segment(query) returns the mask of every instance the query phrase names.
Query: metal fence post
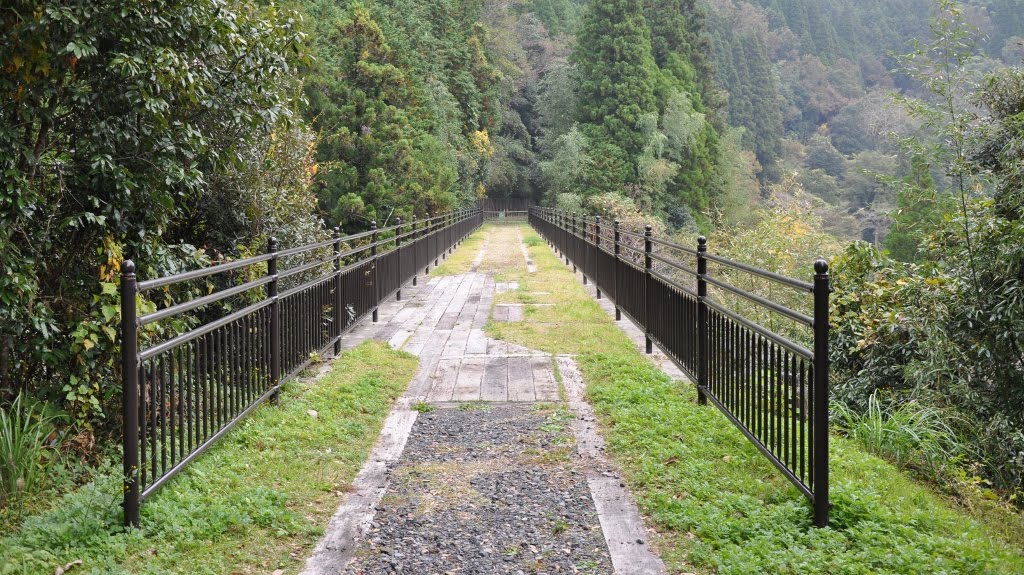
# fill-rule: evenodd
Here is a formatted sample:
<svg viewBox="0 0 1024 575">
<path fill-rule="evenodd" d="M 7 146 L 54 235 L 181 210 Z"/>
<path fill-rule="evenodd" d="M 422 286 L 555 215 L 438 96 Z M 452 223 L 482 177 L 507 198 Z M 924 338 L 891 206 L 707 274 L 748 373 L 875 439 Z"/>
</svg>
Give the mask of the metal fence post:
<svg viewBox="0 0 1024 575">
<path fill-rule="evenodd" d="M 425 214 L 425 219 L 421 234 L 421 241 L 425 242 L 424 250 L 427 255 L 427 260 L 424 273 L 425 275 L 429 275 L 430 268 L 429 255 L 429 239 L 427 239 L 430 234 L 432 224 L 429 213 Z"/>
<path fill-rule="evenodd" d="M 341 352 L 341 338 L 343 330 L 343 309 L 342 276 L 341 272 L 342 266 L 341 256 L 342 246 L 342 236 L 340 227 L 335 227 L 334 230 L 335 286 L 334 319 L 336 327 L 335 334 L 334 353 L 335 357 L 339 356 Z"/>
<path fill-rule="evenodd" d="M 378 238 L 377 223 L 374 219 L 371 223 L 371 251 L 370 255 L 372 261 L 374 297 L 374 308 L 372 312 L 372 322 L 377 323 L 379 319 L 379 304 L 380 300 L 379 285 L 379 274 L 377 258 L 377 244 Z"/>
<path fill-rule="evenodd" d="M 705 255 L 707 251 L 707 238 L 699 235 L 697 250 L 697 334 L 697 371 L 698 403 L 704 406 L 707 402 L 706 391 L 708 383 L 710 348 L 709 325 L 707 307 L 705 302 L 708 292 L 706 277 L 708 266 L 708 261 Z"/>
<path fill-rule="evenodd" d="M 268 241 L 268 251 L 272 256 L 268 263 L 268 274 L 272 279 L 268 286 L 268 297 L 271 301 L 270 336 L 270 355 L 271 385 L 276 388 L 280 384 L 281 376 L 281 332 L 280 305 L 278 295 L 278 240 L 272 236 Z M 275 390 L 271 396 L 271 401 L 275 404 L 279 404 L 279 390 Z"/>
<path fill-rule="evenodd" d="M 829 302 L 831 288 L 828 263 L 824 260 L 818 260 L 815 264 L 814 291 L 814 397 L 813 414 L 814 443 L 813 447 L 814 459 L 814 524 L 819 527 L 826 527 L 829 522 L 829 374 L 830 367 L 829 352 Z"/>
<path fill-rule="evenodd" d="M 440 228 L 437 214 L 435 212 L 432 216 L 433 220 L 431 224 L 431 229 L 435 236 L 439 235 Z M 439 254 L 437 254 L 434 260 L 434 265 L 436 268 L 439 264 Z M 434 243 L 436 244 L 440 240 L 435 237 Z"/>
<path fill-rule="evenodd" d="M 563 254 L 565 257 L 567 267 L 571 265 L 570 258 L 570 254 L 573 250 L 573 243 L 570 237 L 572 230 L 571 221 L 569 212 L 565 212 L 563 216 Z"/>
<path fill-rule="evenodd" d="M 580 233 L 582 236 L 582 250 L 577 255 L 577 259 L 581 260 L 582 272 L 581 274 L 583 277 L 582 281 L 583 285 L 588 285 L 587 266 L 587 262 L 591 247 L 585 213 L 580 219 Z M 575 261 L 574 263 L 574 270 L 575 268 Z"/>
<path fill-rule="evenodd" d="M 599 268 L 601 259 L 601 217 L 596 215 L 595 222 L 595 230 L 594 234 L 595 240 L 595 248 L 594 252 L 595 256 L 594 265 L 594 269 L 596 277 L 594 281 L 596 292 L 596 299 L 602 299 L 602 294 L 600 286 L 600 272 Z"/>
<path fill-rule="evenodd" d="M 396 217 L 396 226 L 395 248 L 397 256 L 397 263 L 399 270 L 399 286 L 396 292 L 396 301 L 401 301 L 402 297 L 401 281 L 402 281 L 401 275 L 402 259 L 401 249 L 402 241 L 401 235 L 402 233 L 402 221 L 401 217 Z"/>
<path fill-rule="evenodd" d="M 619 275 L 620 243 L 621 239 L 620 232 L 620 221 L 616 218 L 613 223 L 614 237 L 614 260 L 615 267 L 614 272 L 615 292 L 614 290 L 615 306 L 615 321 L 621 321 L 621 309 L 618 305 L 618 302 L 621 298 L 621 290 L 619 284 Z"/>
<path fill-rule="evenodd" d="M 644 321 L 643 321 L 645 332 L 645 350 L 647 354 L 653 354 L 653 344 L 650 334 L 649 326 L 650 322 L 649 312 L 651 295 L 651 291 L 650 287 L 652 283 L 651 274 L 653 263 L 651 255 L 653 246 L 652 239 L 652 225 L 649 224 L 645 226 L 644 241 L 644 267 L 645 271 L 644 302 Z"/>
<path fill-rule="evenodd" d="M 414 274 L 412 280 L 412 286 L 415 287 L 418 285 L 418 273 L 416 256 L 417 244 L 418 239 L 416 233 L 416 226 L 417 218 L 415 214 L 413 214 L 411 224 L 411 236 L 413 245 L 414 253 L 413 252 Z"/>
<path fill-rule="evenodd" d="M 136 299 L 138 293 L 135 263 L 131 260 L 127 260 L 122 263 L 121 286 L 121 351 L 123 418 L 123 506 L 125 526 L 138 527 L 140 523 L 139 447 L 139 390 L 138 329 Z"/>
<path fill-rule="evenodd" d="M 577 212 L 572 212 L 571 229 L 572 241 L 574 249 L 572 250 L 574 258 L 572 260 L 572 267 L 574 275 L 577 271 L 577 264 L 576 260 L 579 256 L 577 248 L 578 247 L 577 240 Z M 586 279 L 584 274 L 584 286 L 586 283 Z"/>
</svg>

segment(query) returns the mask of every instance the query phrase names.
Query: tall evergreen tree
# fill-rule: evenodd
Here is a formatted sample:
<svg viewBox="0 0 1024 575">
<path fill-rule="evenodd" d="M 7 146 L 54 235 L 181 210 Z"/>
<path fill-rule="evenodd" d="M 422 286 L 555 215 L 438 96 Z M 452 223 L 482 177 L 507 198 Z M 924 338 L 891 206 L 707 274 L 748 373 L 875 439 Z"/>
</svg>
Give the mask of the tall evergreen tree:
<svg viewBox="0 0 1024 575">
<path fill-rule="evenodd" d="M 646 143 L 638 126 L 645 115 L 657 112 L 655 92 L 657 70 L 652 53 L 650 33 L 645 20 L 641 0 L 595 0 L 589 4 L 583 16 L 577 36 L 577 45 L 572 58 L 577 67 L 578 79 L 577 87 L 579 98 L 578 119 L 590 140 L 608 142 L 621 149 L 627 158 L 634 158 L 642 152 Z M 624 176 L 632 182 L 636 176 L 635 172 Z"/>
<path fill-rule="evenodd" d="M 698 87 L 702 100 L 707 100 L 712 83 L 713 74 L 709 60 L 711 49 L 709 39 L 704 29 L 705 23 L 704 13 L 697 5 L 696 0 L 645 0 L 644 15 L 651 33 L 652 43 L 652 53 L 658 67 L 688 85 L 688 92 L 691 86 Z"/>
</svg>

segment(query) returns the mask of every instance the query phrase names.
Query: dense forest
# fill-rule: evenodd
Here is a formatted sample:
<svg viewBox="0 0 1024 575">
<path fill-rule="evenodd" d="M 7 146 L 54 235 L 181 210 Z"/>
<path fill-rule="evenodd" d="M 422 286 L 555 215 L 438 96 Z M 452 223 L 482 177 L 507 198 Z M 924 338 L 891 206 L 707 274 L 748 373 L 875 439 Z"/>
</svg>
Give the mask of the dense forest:
<svg viewBox="0 0 1024 575">
<path fill-rule="evenodd" d="M 620 219 L 634 228 L 646 223 L 689 244 L 697 231 L 710 234 L 715 250 L 784 273 L 806 275 L 815 256 L 833 258 L 836 289 L 834 356 L 837 419 L 848 428 L 872 414 L 885 421 L 911 413 L 927 428 L 903 456 L 908 466 L 952 489 L 982 484 L 1017 502 L 1024 487 L 1024 139 L 1024 12 L 1014 0 L 973 1 L 962 5 L 942 0 L 670 0 L 297 0 L 281 3 L 221 0 L 108 3 L 16 0 L 0 14 L 7 37 L 0 46 L 0 305 L 0 405 L 20 395 L 52 412 L 64 442 L 91 458 L 102 456 L 118 426 L 117 289 L 121 261 L 134 258 L 147 278 L 261 252 L 272 235 L 290 246 L 321 239 L 337 226 L 348 232 L 494 199 L 512 198 Z M 16 495 L 9 483 L 0 482 L 0 504 Z"/>
</svg>

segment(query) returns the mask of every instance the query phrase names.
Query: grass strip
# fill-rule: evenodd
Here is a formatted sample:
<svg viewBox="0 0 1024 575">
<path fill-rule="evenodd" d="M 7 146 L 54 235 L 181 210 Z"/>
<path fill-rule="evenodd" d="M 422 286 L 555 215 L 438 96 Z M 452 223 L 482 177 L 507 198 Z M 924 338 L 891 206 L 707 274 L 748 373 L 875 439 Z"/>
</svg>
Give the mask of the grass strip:
<svg viewBox="0 0 1024 575">
<path fill-rule="evenodd" d="M 452 254 L 445 258 L 438 261 L 440 265 L 431 268 L 429 275 L 441 277 L 441 276 L 458 275 L 469 272 L 481 246 L 483 245 L 485 236 L 479 230 L 468 237 Z M 486 225 L 481 229 L 488 229 L 490 225 Z"/>
<path fill-rule="evenodd" d="M 142 530 L 125 530 L 121 527 L 120 478 L 113 464 L 101 471 L 94 481 L 65 496 L 49 511 L 27 518 L 14 533 L 0 540 L 0 574 L 53 574 L 57 568 L 79 560 L 72 573 L 118 574 L 133 573 L 243 574 L 299 571 L 374 443 L 395 398 L 399 397 L 413 376 L 418 363 L 415 357 L 375 342 L 367 342 L 342 355 L 322 379 L 290 382 L 283 391 L 280 407 L 264 405 L 143 505 Z"/>
<path fill-rule="evenodd" d="M 555 305 L 527 307 L 524 323 L 489 323 L 489 334 L 498 338 L 553 353 L 575 353 L 587 386 L 587 395 L 598 414 L 611 456 L 621 469 L 650 527 L 658 531 L 655 541 L 671 572 L 738 574 L 996 574 L 1024 573 L 1021 543 L 999 536 L 1016 531 L 1021 515 L 995 509 L 978 522 L 945 497 L 853 443 L 838 437 L 832 441 L 832 527 L 822 529 L 813 528 L 809 503 L 713 406 L 698 406 L 692 384 L 671 381 L 634 347 L 545 245 L 531 239 L 536 233 L 522 230 L 538 274 L 510 273 L 507 280 L 520 282 L 519 290 L 503 294 L 498 301 L 540 301 Z"/>
</svg>

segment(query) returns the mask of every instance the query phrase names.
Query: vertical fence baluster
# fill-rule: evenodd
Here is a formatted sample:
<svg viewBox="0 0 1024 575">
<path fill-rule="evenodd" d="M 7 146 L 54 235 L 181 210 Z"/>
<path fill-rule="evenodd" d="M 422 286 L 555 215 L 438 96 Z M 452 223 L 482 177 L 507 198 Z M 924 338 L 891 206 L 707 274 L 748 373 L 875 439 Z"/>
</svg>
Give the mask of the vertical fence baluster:
<svg viewBox="0 0 1024 575">
<path fill-rule="evenodd" d="M 270 372 L 270 385 L 275 388 L 279 385 L 281 378 L 281 306 L 278 295 L 278 239 L 271 237 L 268 242 L 268 250 L 272 257 L 268 262 L 268 274 L 272 279 L 268 286 L 268 296 L 271 300 L 270 309 L 270 348 L 269 352 Z M 270 397 L 272 402 L 278 405 L 280 396 L 279 390 L 275 390 Z"/>
<path fill-rule="evenodd" d="M 123 464 L 124 492 L 123 500 L 124 522 L 126 526 L 139 527 L 140 488 L 139 481 L 139 454 L 140 442 L 139 423 L 140 401 L 139 383 L 138 332 L 136 297 L 138 292 L 135 263 L 131 260 L 125 260 L 122 265 L 121 286 L 121 350 L 123 426 L 124 457 Z"/>
<path fill-rule="evenodd" d="M 829 436 L 828 432 L 829 418 L 829 392 L 828 385 L 829 363 L 829 302 L 831 287 L 828 262 L 819 259 L 815 264 L 814 291 L 814 421 L 815 435 L 814 452 L 815 462 L 814 521 L 816 526 L 823 527 L 828 525 L 829 517 Z"/>
<path fill-rule="evenodd" d="M 705 301 L 708 295 L 706 276 L 708 272 L 708 264 L 705 255 L 707 251 L 707 238 L 701 235 L 698 239 L 697 256 L 697 332 L 697 355 L 698 403 L 702 405 L 707 404 L 706 390 L 708 382 L 708 371 L 707 360 L 709 352 L 708 313 Z"/>
<path fill-rule="evenodd" d="M 653 354 L 653 344 L 649 327 L 650 326 L 651 288 L 652 279 L 651 274 L 653 263 L 651 256 L 653 244 L 652 239 L 652 225 L 648 224 L 645 226 L 644 239 L 644 279 L 643 294 L 642 298 L 643 302 L 643 321 L 645 333 L 645 350 L 647 354 Z"/>
<path fill-rule="evenodd" d="M 196 361 L 195 363 L 196 351 L 195 342 L 190 342 L 185 346 L 186 352 L 186 366 L 187 370 L 186 387 L 187 433 L 187 452 L 191 454 L 194 444 L 194 420 L 196 411 L 195 402 Z"/>
<path fill-rule="evenodd" d="M 601 245 L 601 217 L 596 215 L 594 229 L 595 246 L 594 253 L 594 264 L 592 268 L 594 275 L 594 280 L 596 292 L 596 299 L 602 299 L 600 266 L 602 260 Z"/>
<path fill-rule="evenodd" d="M 214 423 L 213 418 L 215 411 L 215 403 L 213 383 L 214 379 L 213 359 L 214 355 L 213 338 L 213 333 L 208 333 L 203 336 L 204 350 L 204 378 L 203 383 L 204 405 L 204 409 L 202 413 L 203 427 L 203 434 L 202 438 L 204 442 L 210 436 L 210 430 Z"/>
<path fill-rule="evenodd" d="M 155 382 L 159 390 L 159 430 L 160 428 L 159 440 L 160 464 L 161 474 L 167 470 L 167 425 L 166 394 L 167 390 L 166 386 L 164 354 L 160 354 L 155 362 L 157 376 Z"/>
<path fill-rule="evenodd" d="M 439 252 L 437 244 L 439 240 L 440 229 L 439 217 L 436 212 L 431 214 L 431 244 L 433 248 L 432 250 L 434 257 L 434 267 L 436 268 L 439 264 Z"/>
<path fill-rule="evenodd" d="M 418 285 L 418 270 L 419 262 L 417 257 L 418 251 L 418 240 L 416 230 L 417 218 L 415 214 L 413 214 L 411 224 L 411 235 L 410 235 L 412 246 L 413 275 L 412 280 L 412 286 L 415 287 Z"/>
<path fill-rule="evenodd" d="M 341 354 L 341 338 L 344 330 L 343 321 L 343 305 L 342 282 L 342 276 L 341 272 L 342 266 L 341 254 L 342 250 L 342 236 L 340 227 L 334 227 L 334 290 L 335 296 L 333 304 L 333 320 L 335 325 L 334 336 L 334 352 L 335 358 Z"/>
<path fill-rule="evenodd" d="M 396 221 L 395 258 L 396 264 L 398 267 L 398 289 L 396 293 L 396 301 L 401 301 L 402 297 L 402 290 L 401 290 L 403 278 L 401 274 L 402 255 L 401 251 L 402 241 L 402 220 L 399 216 Z"/>
<path fill-rule="evenodd" d="M 187 376 L 185 351 L 188 349 L 184 346 L 180 346 L 176 351 L 178 368 L 177 395 L 178 419 L 178 460 L 184 459 L 185 453 L 185 432 L 186 428 L 184 407 L 185 409 L 187 384 L 186 377 Z"/>
<path fill-rule="evenodd" d="M 378 261 L 377 260 L 377 243 L 378 239 L 377 224 L 375 220 L 371 222 L 371 247 L 370 251 L 371 267 L 371 274 L 373 286 L 373 301 L 372 322 L 376 324 L 379 320 L 379 310 L 378 305 L 380 301 L 379 284 L 379 270 L 377 270 Z"/>
<path fill-rule="evenodd" d="M 614 239 L 614 271 L 613 275 L 615 287 L 613 296 L 615 299 L 615 321 L 621 321 L 621 310 L 619 303 L 622 297 L 622 291 L 619 279 L 620 275 L 619 271 L 620 267 L 619 263 L 620 257 L 620 243 L 621 239 L 620 232 L 620 222 L 617 218 L 613 221 Z"/>
</svg>

